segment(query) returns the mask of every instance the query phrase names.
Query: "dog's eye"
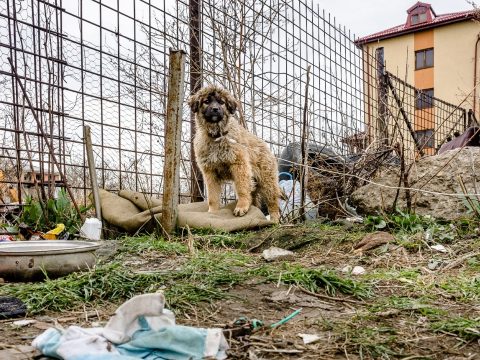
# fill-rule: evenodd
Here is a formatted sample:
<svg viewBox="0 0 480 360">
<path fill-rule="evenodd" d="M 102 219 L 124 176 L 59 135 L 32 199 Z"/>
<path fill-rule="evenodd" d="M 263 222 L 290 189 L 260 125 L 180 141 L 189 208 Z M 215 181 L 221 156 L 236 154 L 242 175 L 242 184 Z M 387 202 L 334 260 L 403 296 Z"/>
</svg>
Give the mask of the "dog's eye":
<svg viewBox="0 0 480 360">
<path fill-rule="evenodd" d="M 224 101 L 222 100 L 218 100 L 218 103 L 221 105 L 225 104 L 224 103 Z"/>
<path fill-rule="evenodd" d="M 210 100 L 208 99 L 206 99 L 202 102 L 205 104 L 209 104 L 210 102 Z"/>
</svg>

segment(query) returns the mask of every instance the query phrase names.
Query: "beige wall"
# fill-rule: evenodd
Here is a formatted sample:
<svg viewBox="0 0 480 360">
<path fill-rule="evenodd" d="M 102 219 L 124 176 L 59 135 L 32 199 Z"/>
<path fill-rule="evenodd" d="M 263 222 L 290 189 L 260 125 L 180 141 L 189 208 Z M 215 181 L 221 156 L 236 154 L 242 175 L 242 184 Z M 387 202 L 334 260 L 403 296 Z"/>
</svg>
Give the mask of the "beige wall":
<svg viewBox="0 0 480 360">
<path fill-rule="evenodd" d="M 371 54 L 375 54 L 375 50 L 380 47 L 384 47 L 384 51 L 386 70 L 409 83 L 413 83 L 414 57 L 414 38 L 413 34 L 408 34 L 399 37 L 383 40 L 379 42 L 368 44 Z M 406 69 L 408 69 L 407 77 L 405 77 L 406 73 Z"/>
<path fill-rule="evenodd" d="M 434 45 L 434 66 L 435 70 L 434 85 L 435 96 L 448 102 L 458 105 L 473 88 L 474 56 L 475 43 L 480 32 L 480 23 L 472 21 L 465 21 L 446 26 L 435 28 Z M 473 104 L 473 97 L 470 96 L 467 103 L 463 103 L 462 107 L 468 108 L 472 108 Z M 479 89 L 477 89 L 477 118 L 479 118 L 478 107 L 478 99 Z"/>
</svg>

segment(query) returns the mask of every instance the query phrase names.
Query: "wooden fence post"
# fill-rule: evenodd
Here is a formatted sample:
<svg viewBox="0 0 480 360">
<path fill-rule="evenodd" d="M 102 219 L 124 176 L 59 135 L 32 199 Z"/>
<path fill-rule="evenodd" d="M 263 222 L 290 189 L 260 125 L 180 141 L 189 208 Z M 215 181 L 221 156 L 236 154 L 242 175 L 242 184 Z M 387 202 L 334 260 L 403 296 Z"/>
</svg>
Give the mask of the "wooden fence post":
<svg viewBox="0 0 480 360">
<path fill-rule="evenodd" d="M 163 206 L 162 219 L 161 223 L 164 231 L 167 234 L 171 233 L 175 228 L 178 210 L 179 190 L 180 184 L 181 138 L 184 92 L 185 59 L 186 54 L 183 50 L 170 50 L 169 58 L 169 71 L 168 94 L 164 141 L 165 147 L 165 157 L 163 173 Z"/>
</svg>

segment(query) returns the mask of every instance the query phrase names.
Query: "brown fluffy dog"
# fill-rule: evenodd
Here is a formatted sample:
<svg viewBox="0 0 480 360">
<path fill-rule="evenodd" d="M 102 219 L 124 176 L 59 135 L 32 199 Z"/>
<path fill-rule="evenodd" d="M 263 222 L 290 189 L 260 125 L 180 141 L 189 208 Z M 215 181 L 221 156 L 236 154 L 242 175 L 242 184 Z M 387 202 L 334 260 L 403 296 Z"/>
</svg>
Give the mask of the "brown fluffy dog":
<svg viewBox="0 0 480 360">
<path fill-rule="evenodd" d="M 206 182 L 209 208 L 209 212 L 219 209 L 222 182 L 233 180 L 238 200 L 233 215 L 242 216 L 247 213 L 252 203 L 259 207 L 263 201 L 267 206 L 272 221 L 279 222 L 279 203 L 280 191 L 278 183 L 277 160 L 270 151 L 267 144 L 241 126 L 233 115 L 237 109 L 237 102 L 229 92 L 222 88 L 211 85 L 200 90 L 189 99 L 189 106 L 196 115 L 196 133 L 194 141 L 194 148 L 197 162 Z"/>
</svg>

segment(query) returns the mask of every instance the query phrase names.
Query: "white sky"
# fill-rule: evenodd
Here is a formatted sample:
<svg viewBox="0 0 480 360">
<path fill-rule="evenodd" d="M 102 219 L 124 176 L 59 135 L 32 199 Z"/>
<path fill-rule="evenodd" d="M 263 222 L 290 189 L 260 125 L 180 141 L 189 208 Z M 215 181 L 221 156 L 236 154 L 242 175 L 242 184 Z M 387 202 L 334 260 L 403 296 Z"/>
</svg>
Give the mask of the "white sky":
<svg viewBox="0 0 480 360">
<path fill-rule="evenodd" d="M 314 3 L 318 3 L 327 12 L 336 17 L 337 23 L 344 25 L 349 29 L 357 36 L 361 37 L 404 23 L 407 15 L 406 10 L 416 3 L 416 0 L 338 0 L 334 1 L 330 0 L 314 0 Z M 430 3 L 433 9 L 437 15 L 447 13 L 473 9 L 473 6 L 465 0 L 423 0 L 422 2 Z"/>
</svg>

